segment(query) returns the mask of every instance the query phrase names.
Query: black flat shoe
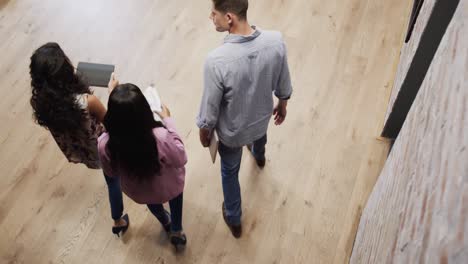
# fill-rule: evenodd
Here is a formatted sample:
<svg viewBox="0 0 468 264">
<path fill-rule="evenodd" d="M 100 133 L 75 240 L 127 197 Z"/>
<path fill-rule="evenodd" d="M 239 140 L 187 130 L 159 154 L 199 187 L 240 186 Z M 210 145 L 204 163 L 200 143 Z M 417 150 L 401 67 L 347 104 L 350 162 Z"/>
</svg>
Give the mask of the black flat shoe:
<svg viewBox="0 0 468 264">
<path fill-rule="evenodd" d="M 116 226 L 112 227 L 112 233 L 116 235 L 118 236 L 116 237 L 120 237 L 120 233 L 122 233 L 122 235 L 126 232 L 129 226 L 129 219 L 128 214 L 125 214 L 121 219 L 125 220 L 126 224 L 125 226 Z"/>
<path fill-rule="evenodd" d="M 178 234 L 174 232 L 171 232 L 170 234 L 170 238 L 171 244 L 175 247 L 176 251 L 182 249 L 184 249 L 187 243 L 187 239 L 185 233 L 184 235 L 183 231 Z"/>
</svg>

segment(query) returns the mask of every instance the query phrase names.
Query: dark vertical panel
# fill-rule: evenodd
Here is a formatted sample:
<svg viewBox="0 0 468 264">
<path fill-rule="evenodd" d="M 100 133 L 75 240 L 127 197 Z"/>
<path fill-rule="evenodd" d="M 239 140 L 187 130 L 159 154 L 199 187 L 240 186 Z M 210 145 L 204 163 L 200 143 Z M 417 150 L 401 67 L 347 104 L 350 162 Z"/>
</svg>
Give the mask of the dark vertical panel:
<svg viewBox="0 0 468 264">
<path fill-rule="evenodd" d="M 415 98 L 424 79 L 438 47 L 456 10 L 460 0 L 438 0 L 435 5 L 421 38 L 420 42 L 410 66 L 407 74 L 403 82 L 390 114 L 388 118 L 382 133 L 382 137 L 392 138 L 396 138 L 398 135 Z"/>
</svg>

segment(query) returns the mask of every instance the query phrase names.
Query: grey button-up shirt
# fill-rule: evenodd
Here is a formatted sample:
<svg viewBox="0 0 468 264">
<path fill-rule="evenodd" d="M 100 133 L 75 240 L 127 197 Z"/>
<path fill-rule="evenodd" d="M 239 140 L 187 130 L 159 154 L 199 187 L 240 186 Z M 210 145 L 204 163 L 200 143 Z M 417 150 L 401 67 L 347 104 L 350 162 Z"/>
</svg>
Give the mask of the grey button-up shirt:
<svg viewBox="0 0 468 264">
<path fill-rule="evenodd" d="M 211 52 L 206 59 L 204 70 L 204 91 L 199 114 L 197 118 L 197 124 L 199 128 L 215 129 L 221 142 L 229 147 L 239 147 L 251 143 L 265 135 L 273 112 L 273 93 L 280 99 L 287 100 L 291 96 L 292 88 L 287 60 L 286 47 L 282 38 L 281 33 L 273 31 L 263 31 L 254 27 L 254 32 L 251 36 L 231 35 L 226 36 L 223 45 Z"/>
</svg>

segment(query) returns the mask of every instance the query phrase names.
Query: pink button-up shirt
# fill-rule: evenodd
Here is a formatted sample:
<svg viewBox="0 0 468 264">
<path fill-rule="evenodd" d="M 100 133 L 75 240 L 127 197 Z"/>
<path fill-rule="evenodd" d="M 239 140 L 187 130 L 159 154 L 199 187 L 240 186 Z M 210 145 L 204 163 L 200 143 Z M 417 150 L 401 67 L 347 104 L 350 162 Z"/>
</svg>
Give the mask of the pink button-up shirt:
<svg viewBox="0 0 468 264">
<path fill-rule="evenodd" d="M 142 204 L 157 204 L 164 203 L 176 197 L 183 192 L 185 179 L 185 168 L 184 166 L 187 162 L 187 158 L 182 140 L 176 131 L 174 122 L 172 118 L 165 118 L 164 121 L 166 128 L 162 127 L 155 128 L 153 132 L 156 140 L 161 167 L 159 175 L 155 175 L 149 182 L 139 182 L 132 177 L 128 172 L 118 168 L 111 168 L 110 158 L 106 151 L 106 146 L 109 139 L 108 132 L 101 135 L 98 140 L 98 150 L 104 173 L 110 177 L 120 177 L 122 190 L 125 194 L 136 202 Z"/>
</svg>

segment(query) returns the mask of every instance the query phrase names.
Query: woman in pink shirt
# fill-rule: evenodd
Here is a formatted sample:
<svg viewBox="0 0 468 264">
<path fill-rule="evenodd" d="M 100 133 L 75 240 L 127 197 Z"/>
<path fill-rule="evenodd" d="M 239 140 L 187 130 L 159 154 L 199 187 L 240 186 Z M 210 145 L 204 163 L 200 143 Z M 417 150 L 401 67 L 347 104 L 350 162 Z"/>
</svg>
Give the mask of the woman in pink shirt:
<svg viewBox="0 0 468 264">
<path fill-rule="evenodd" d="M 120 178 L 122 191 L 135 202 L 142 204 L 146 204 L 169 234 L 171 242 L 175 247 L 185 246 L 187 240 L 182 228 L 182 216 L 183 194 L 185 175 L 185 166 L 187 159 L 183 143 L 176 131 L 174 121 L 170 116 L 169 110 L 164 106 L 160 115 L 164 123 L 155 121 L 150 107 L 144 96 L 138 87 L 132 84 L 120 84 L 112 91 L 109 98 L 108 110 L 103 123 L 108 131 L 98 138 L 98 150 L 103 169 L 106 175 L 112 175 Z M 164 208 L 162 204 L 169 201 L 170 215 Z"/>
</svg>

